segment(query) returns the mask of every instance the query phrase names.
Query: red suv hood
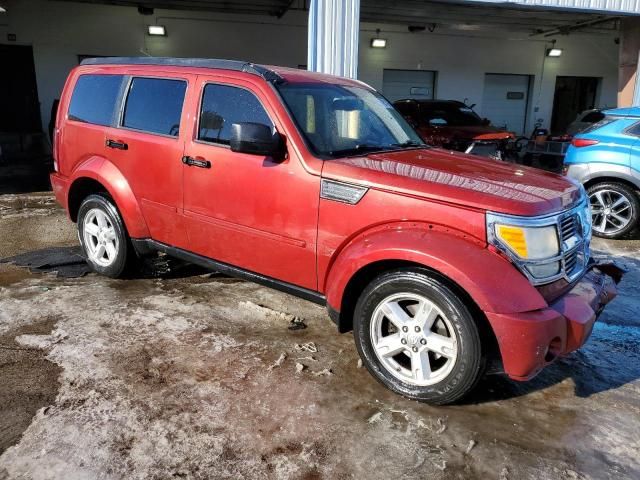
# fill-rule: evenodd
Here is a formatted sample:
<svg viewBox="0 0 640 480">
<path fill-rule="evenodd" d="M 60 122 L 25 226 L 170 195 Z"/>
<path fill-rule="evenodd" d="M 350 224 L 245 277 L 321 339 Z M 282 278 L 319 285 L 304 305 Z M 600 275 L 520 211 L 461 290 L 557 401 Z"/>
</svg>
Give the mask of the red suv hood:
<svg viewBox="0 0 640 480">
<path fill-rule="evenodd" d="M 475 208 L 516 215 L 538 215 L 561 211 L 578 200 L 580 196 L 579 188 L 564 177 L 535 169 L 433 148 L 379 153 L 367 156 L 325 161 L 322 176 L 351 183 L 356 183 L 372 187 Z"/>
</svg>

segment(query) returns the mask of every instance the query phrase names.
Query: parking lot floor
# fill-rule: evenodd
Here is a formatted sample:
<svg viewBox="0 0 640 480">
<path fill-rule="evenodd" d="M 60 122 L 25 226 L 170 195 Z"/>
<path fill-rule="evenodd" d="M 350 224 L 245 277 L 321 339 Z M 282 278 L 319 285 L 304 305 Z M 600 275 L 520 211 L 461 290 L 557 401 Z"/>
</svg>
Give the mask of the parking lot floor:
<svg viewBox="0 0 640 480">
<path fill-rule="evenodd" d="M 529 383 L 517 383 L 497 375 L 485 378 L 471 397 L 456 406 L 434 407 L 404 399 L 388 391 L 360 367 L 351 334 L 338 334 L 323 308 L 261 286 L 190 268 L 163 275 L 114 280 L 92 274 L 71 280 L 0 263 L 0 479 L 282 478 L 287 479 L 393 478 L 468 479 L 640 479 L 640 243 L 636 240 L 595 242 L 596 254 L 613 257 L 631 270 L 621 283 L 619 297 L 607 307 L 586 346 L 551 366 Z M 0 258 L 52 246 L 71 246 L 77 243 L 74 228 L 48 194 L 0 195 Z M 289 329 L 294 318 L 308 328 Z"/>
</svg>

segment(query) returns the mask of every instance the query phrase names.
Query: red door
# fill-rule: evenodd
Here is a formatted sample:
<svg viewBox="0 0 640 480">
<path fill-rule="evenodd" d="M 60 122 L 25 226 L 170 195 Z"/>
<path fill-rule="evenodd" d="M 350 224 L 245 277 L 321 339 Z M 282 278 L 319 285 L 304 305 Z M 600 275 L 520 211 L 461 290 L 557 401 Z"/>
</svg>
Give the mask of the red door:
<svg viewBox="0 0 640 480">
<path fill-rule="evenodd" d="M 124 105 L 118 122 L 119 128 L 107 128 L 105 142 L 106 157 L 115 164 L 129 182 L 130 186 L 140 205 L 152 237 L 161 242 L 184 248 L 189 245 L 180 213 L 182 206 L 182 160 L 185 136 L 181 128 L 183 114 L 186 96 L 189 84 L 194 85 L 196 76 L 163 74 L 159 73 L 154 76 L 134 74 L 128 82 Z"/>
<path fill-rule="evenodd" d="M 320 178 L 306 172 L 293 148 L 289 148 L 289 157 L 280 163 L 268 157 L 232 152 L 228 146 L 232 123 L 241 122 L 256 122 L 269 125 L 281 133 L 285 133 L 269 105 L 268 96 L 261 85 L 239 79 L 230 82 L 228 75 L 223 79 L 198 76 L 198 97 L 193 99 L 193 109 L 198 112 L 194 121 L 193 135 L 185 144 L 185 155 L 196 160 L 198 165 L 184 165 L 184 212 L 192 250 L 196 253 L 264 275 L 313 290 L 317 290 L 316 263 L 316 241 Z"/>
</svg>

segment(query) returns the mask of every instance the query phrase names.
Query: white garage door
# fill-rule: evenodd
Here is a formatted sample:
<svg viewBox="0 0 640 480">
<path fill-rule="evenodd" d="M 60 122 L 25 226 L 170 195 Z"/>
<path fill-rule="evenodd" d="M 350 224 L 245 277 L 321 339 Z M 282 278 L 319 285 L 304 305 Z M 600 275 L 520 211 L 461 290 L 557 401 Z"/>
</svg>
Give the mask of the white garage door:
<svg viewBox="0 0 640 480">
<path fill-rule="evenodd" d="M 392 102 L 401 99 L 434 99 L 435 72 L 431 71 L 415 70 L 405 70 L 385 69 L 383 72 L 383 93 L 386 98 Z"/>
<path fill-rule="evenodd" d="M 519 135 L 523 135 L 524 131 L 528 101 L 530 80 L 530 76 L 526 75 L 492 74 L 486 74 L 481 114 L 489 119 L 494 126 L 505 127 Z"/>
</svg>

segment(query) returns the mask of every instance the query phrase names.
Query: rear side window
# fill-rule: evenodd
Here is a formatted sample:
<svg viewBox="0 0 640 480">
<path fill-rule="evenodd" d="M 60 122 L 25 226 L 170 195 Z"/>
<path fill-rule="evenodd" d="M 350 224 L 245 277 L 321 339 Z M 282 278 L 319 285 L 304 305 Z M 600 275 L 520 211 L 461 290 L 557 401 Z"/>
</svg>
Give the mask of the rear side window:
<svg viewBox="0 0 640 480">
<path fill-rule="evenodd" d="M 603 119 L 595 123 L 583 130 L 578 133 L 582 134 L 586 134 L 597 130 L 616 121 L 618 119 L 614 117 L 604 117 Z"/>
<path fill-rule="evenodd" d="M 137 130 L 176 137 L 178 136 L 181 116 L 187 84 L 184 80 L 145 78 L 133 78 L 128 93 L 123 120 L 123 126 Z"/>
<path fill-rule="evenodd" d="M 274 125 L 260 102 L 254 94 L 243 88 L 213 84 L 207 84 L 204 89 L 200 117 L 198 139 L 203 141 L 228 145 L 230 140 L 233 123 L 248 122 L 261 123 L 273 129 Z"/>
<path fill-rule="evenodd" d="M 605 118 L 605 114 L 599 111 L 594 111 L 587 114 L 583 117 L 582 122 L 589 123 L 595 123 L 600 121 Z"/>
<path fill-rule="evenodd" d="M 72 96 L 69 108 L 68 115 L 69 119 L 77 121 L 106 126 L 113 125 L 115 108 L 120 89 L 122 85 L 123 79 L 123 75 L 81 75 L 77 81 Z"/>
</svg>

